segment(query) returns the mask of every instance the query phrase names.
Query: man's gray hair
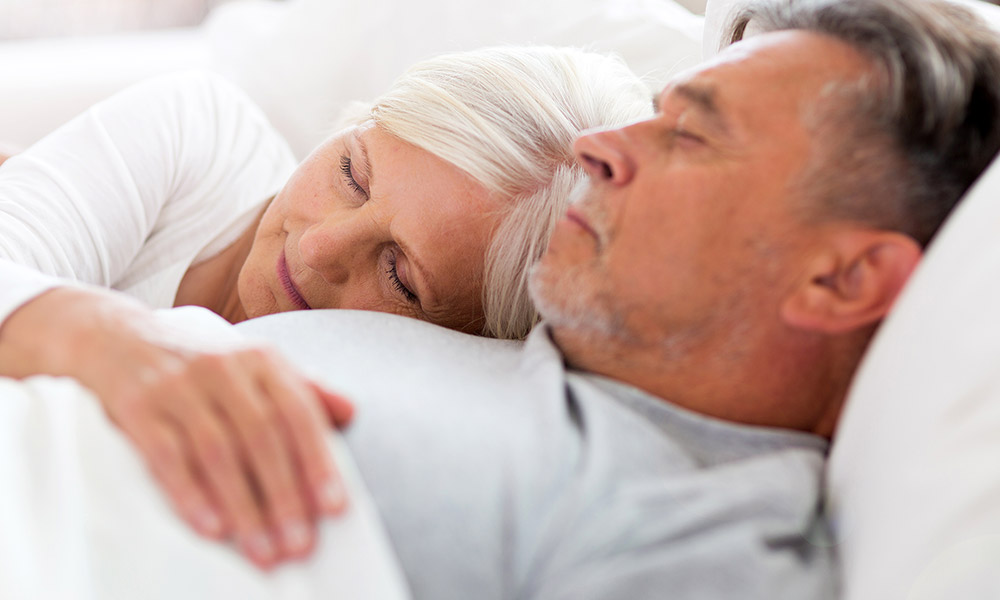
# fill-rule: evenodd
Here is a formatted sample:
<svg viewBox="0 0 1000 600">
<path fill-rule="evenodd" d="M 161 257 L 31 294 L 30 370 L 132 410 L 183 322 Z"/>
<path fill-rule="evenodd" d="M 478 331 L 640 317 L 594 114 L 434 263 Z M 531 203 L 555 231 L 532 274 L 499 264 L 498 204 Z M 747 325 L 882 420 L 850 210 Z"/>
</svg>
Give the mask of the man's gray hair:
<svg viewBox="0 0 1000 600">
<path fill-rule="evenodd" d="M 828 35 L 849 44 L 874 63 L 870 77 L 830 87 L 813 131 L 829 140 L 801 183 L 809 196 L 819 201 L 820 218 L 846 218 L 904 232 L 926 245 L 955 204 L 990 163 L 1000 147 L 1000 45 L 994 32 L 970 11 L 942 0 L 776 0 L 754 3 L 740 11 L 732 21 L 726 38 L 731 44 L 742 39 L 749 28 L 755 32 L 802 30 Z"/>
</svg>

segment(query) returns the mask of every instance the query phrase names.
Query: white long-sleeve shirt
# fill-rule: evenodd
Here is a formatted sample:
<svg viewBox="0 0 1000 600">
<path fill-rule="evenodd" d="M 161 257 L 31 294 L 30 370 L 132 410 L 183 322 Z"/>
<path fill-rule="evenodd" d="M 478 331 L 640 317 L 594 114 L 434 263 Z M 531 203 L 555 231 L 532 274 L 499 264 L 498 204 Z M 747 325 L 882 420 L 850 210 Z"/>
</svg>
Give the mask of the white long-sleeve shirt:
<svg viewBox="0 0 1000 600">
<path fill-rule="evenodd" d="M 155 307 L 172 307 L 180 281 L 191 265 L 214 255 L 230 244 L 248 227 L 264 203 L 279 190 L 296 166 L 294 158 L 284 139 L 271 126 L 262 112 L 238 89 L 215 75 L 191 72 L 160 77 L 132 87 L 100 103 L 0 166 L 0 323 L 23 304 L 53 286 L 89 284 L 123 291 Z"/>
</svg>

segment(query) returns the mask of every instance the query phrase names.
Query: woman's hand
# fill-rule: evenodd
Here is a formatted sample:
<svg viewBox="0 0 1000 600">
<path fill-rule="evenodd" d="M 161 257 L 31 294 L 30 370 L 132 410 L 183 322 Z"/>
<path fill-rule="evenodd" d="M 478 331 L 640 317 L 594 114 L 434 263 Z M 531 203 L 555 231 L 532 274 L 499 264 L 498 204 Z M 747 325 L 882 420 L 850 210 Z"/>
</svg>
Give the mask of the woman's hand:
<svg viewBox="0 0 1000 600">
<path fill-rule="evenodd" d="M 153 474 L 166 491 L 178 513 L 202 534 L 216 538 L 232 536 L 243 552 L 257 564 L 267 568 L 286 558 L 305 556 L 315 542 L 315 519 L 323 514 L 332 515 L 342 510 L 346 501 L 337 472 L 323 439 L 327 417 L 337 425 L 347 424 L 352 412 L 351 404 L 298 374 L 282 357 L 267 348 L 236 340 L 226 342 L 200 332 L 178 329 L 134 301 L 112 292 L 64 288 L 51 290 L 19 308 L 0 328 L 0 373 L 21 378 L 33 374 L 68 375 L 76 378 L 96 393 L 110 418 L 124 431 L 141 452 Z"/>
</svg>

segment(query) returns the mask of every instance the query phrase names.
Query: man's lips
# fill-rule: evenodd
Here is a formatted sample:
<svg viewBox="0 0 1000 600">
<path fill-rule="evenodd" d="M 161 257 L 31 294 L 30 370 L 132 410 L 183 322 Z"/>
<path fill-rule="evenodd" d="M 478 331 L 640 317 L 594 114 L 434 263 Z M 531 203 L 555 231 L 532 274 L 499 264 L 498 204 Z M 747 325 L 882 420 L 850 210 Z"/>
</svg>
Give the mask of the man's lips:
<svg viewBox="0 0 1000 600">
<path fill-rule="evenodd" d="M 292 304 L 299 310 L 308 310 L 312 308 L 306 301 L 293 282 L 287 264 L 284 250 L 282 250 L 277 266 L 277 273 L 278 279 Z"/>
<path fill-rule="evenodd" d="M 564 217 L 570 222 L 587 231 L 599 244 L 601 240 L 599 235 L 597 232 L 584 217 L 584 216 L 573 208 L 569 208 Z"/>
</svg>

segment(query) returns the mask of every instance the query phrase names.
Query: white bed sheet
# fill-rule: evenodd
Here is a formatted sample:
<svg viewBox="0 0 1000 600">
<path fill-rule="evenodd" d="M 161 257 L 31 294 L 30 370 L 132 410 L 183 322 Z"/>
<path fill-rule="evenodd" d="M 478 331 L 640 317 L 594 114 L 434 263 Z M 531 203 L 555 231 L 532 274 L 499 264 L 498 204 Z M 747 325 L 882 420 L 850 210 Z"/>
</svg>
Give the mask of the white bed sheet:
<svg viewBox="0 0 1000 600">
<path fill-rule="evenodd" d="M 371 500 L 342 441 L 332 433 L 329 444 L 342 471 L 352 503 L 343 518 L 323 521 L 317 550 L 308 561 L 287 564 L 267 573 L 256 568 L 231 547 L 201 538 L 174 514 L 126 438 L 108 421 L 94 396 L 70 379 L 37 376 L 22 382 L 0 377 L 0 597 L 6 600 L 142 598 L 147 599 L 271 598 L 286 599 L 329 597 L 396 600 L 409 597 L 402 574 Z M 175 311 L 178 315 L 213 328 L 219 326 L 200 311 Z"/>
</svg>

